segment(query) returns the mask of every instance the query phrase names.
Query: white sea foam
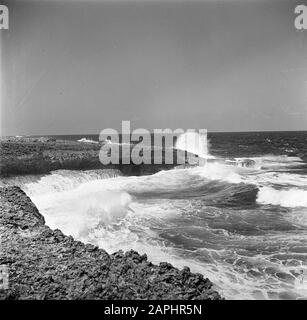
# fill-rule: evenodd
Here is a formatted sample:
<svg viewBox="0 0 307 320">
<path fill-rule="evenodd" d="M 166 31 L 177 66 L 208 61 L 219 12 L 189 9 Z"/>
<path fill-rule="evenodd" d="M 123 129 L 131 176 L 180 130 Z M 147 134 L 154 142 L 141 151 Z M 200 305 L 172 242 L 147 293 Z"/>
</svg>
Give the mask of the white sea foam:
<svg viewBox="0 0 307 320">
<path fill-rule="evenodd" d="M 243 157 L 234 158 L 237 163 L 239 164 L 247 160 L 251 160 L 255 163 L 252 168 L 259 169 L 280 169 L 290 167 L 303 166 L 307 165 L 302 161 L 302 159 L 298 157 L 283 155 L 264 155 L 262 156 L 255 157 L 241 158 Z"/>
<path fill-rule="evenodd" d="M 73 189 L 82 184 L 91 181 L 106 179 L 123 175 L 119 170 L 111 169 L 105 169 L 101 170 L 96 170 L 79 171 L 75 170 L 58 170 L 51 172 L 51 174 L 43 176 L 38 178 L 34 176 L 30 177 L 25 176 L 24 179 L 13 178 L 11 184 L 20 185 L 28 195 L 41 195 Z"/>
<path fill-rule="evenodd" d="M 109 139 L 105 139 L 107 140 L 104 140 L 104 143 L 108 144 L 119 145 L 119 146 L 126 145 L 131 145 L 131 143 L 127 142 L 115 142 Z"/>
<path fill-rule="evenodd" d="M 214 159 L 214 157 L 213 156 L 209 154 L 207 136 L 206 134 L 200 134 L 196 132 L 189 132 L 189 131 L 179 136 L 176 142 L 176 149 L 177 149 L 189 152 L 199 156 L 200 157 L 207 159 Z"/>
<path fill-rule="evenodd" d="M 84 138 L 82 138 L 77 141 L 79 142 L 88 143 L 97 144 L 100 142 L 96 141 L 90 139 Z"/>
<path fill-rule="evenodd" d="M 218 180 L 225 181 L 231 183 L 238 183 L 243 182 L 243 177 L 239 174 L 245 169 L 242 169 L 238 167 L 227 165 L 220 163 L 207 163 L 205 166 L 192 169 L 192 172 L 198 174 L 204 178 L 212 180 Z"/>
<path fill-rule="evenodd" d="M 279 205 L 285 207 L 307 207 L 307 190 L 297 189 L 299 188 L 293 188 L 289 190 L 277 190 L 271 187 L 262 187 L 258 193 L 257 200 L 259 203 L 268 204 Z"/>
<path fill-rule="evenodd" d="M 285 172 L 267 171 L 269 172 L 263 171 L 265 172 L 258 172 L 252 173 L 245 177 L 245 181 L 255 184 L 259 186 L 272 186 L 283 187 L 287 189 L 294 187 L 307 188 L 307 175 L 292 173 Z"/>
<path fill-rule="evenodd" d="M 47 224 L 52 228 L 59 228 L 65 233 L 78 238 L 86 236 L 93 228 L 96 228 L 100 225 L 106 226 L 122 218 L 131 210 L 129 206 L 131 202 L 131 196 L 126 192 L 107 190 L 92 192 L 87 192 L 83 189 L 79 190 L 77 189 L 51 194 L 31 197 L 38 208 L 44 215 Z"/>
<path fill-rule="evenodd" d="M 118 176 L 115 172 L 109 175 L 101 172 L 105 170 L 83 171 L 60 170 L 26 184 L 24 188 L 45 218 L 48 225 L 53 228 L 59 228 L 66 234 L 72 235 L 79 240 L 95 244 L 111 253 L 120 249 L 127 250 L 132 249 L 148 254 L 149 259 L 155 263 L 167 261 L 178 267 L 189 266 L 193 272 L 201 272 L 210 278 L 227 298 L 269 298 L 268 291 L 274 292 L 276 296 L 285 291 L 282 281 L 275 277 L 275 273 L 282 272 L 291 279 L 290 271 L 279 262 L 271 263 L 268 256 L 257 254 L 252 257 L 241 256 L 230 249 L 217 250 L 205 247 L 192 252 L 173 246 L 161 237 L 157 230 L 177 230 L 176 219 L 184 218 L 186 214 L 195 214 L 195 208 L 188 199 L 165 199 L 158 197 L 166 192 L 176 192 L 191 186 L 195 187 L 209 180 L 217 180 L 235 184 L 240 183 L 254 184 L 260 188 L 257 199 L 258 203 L 284 206 L 290 208 L 299 209 L 303 215 L 302 207 L 307 207 L 306 175 L 294 174 L 263 169 L 263 163 L 268 163 L 267 168 L 277 168 L 290 167 L 295 163 L 301 163 L 299 158 L 266 156 L 252 158 L 258 165 L 250 168 L 227 164 L 221 159 L 214 162 L 209 162 L 203 167 L 162 171 L 151 176 L 129 177 Z M 252 242 L 252 236 L 246 237 L 235 233 L 237 251 L 241 243 Z M 192 255 L 196 253 L 210 262 L 203 263 Z M 258 278 L 248 275 L 249 270 L 262 275 Z M 223 261 L 228 257 L 235 258 L 233 264 Z M 254 239 L 255 245 L 262 242 L 259 236 Z M 200 214 L 206 214 L 204 203 L 200 210 Z M 277 243 L 289 243 L 286 237 Z M 231 217 L 227 223 L 232 224 L 236 217 Z M 272 274 L 266 274 L 265 268 L 271 269 Z M 270 290 L 265 289 L 270 282 Z M 155 197 L 146 196 L 154 193 Z M 278 189 L 276 185 L 280 186 L 284 189 Z M 227 235 L 228 231 L 221 229 Z M 216 209 L 219 216 L 220 209 Z M 264 236 L 263 241 L 267 241 Z"/>
</svg>

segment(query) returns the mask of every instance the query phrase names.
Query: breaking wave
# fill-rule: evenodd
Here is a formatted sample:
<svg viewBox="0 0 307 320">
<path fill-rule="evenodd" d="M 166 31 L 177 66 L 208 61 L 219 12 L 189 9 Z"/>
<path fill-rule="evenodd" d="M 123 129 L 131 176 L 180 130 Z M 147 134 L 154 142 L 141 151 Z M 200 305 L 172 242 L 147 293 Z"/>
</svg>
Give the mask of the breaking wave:
<svg viewBox="0 0 307 320">
<path fill-rule="evenodd" d="M 78 142 L 89 143 L 97 144 L 100 142 L 89 139 L 85 138 L 80 138 L 82 139 L 77 140 Z"/>
<path fill-rule="evenodd" d="M 21 187 L 29 196 L 36 195 L 42 195 L 60 192 L 67 190 L 73 189 L 86 182 L 117 177 L 122 175 L 121 170 L 111 169 L 98 169 L 94 170 L 88 170 L 84 171 L 74 170 L 56 170 L 47 175 L 38 175 L 18 176 L 11 178 L 3 179 L 1 182 L 1 186 L 10 186 L 17 185 Z"/>
<path fill-rule="evenodd" d="M 303 169 L 304 163 L 298 158 L 294 157 L 265 155 L 260 157 L 225 159 L 220 158 L 210 159 L 205 166 L 175 169 L 160 172 L 147 176 L 122 176 L 119 170 L 91 170 L 87 171 L 59 170 L 32 180 L 23 181 L 22 187 L 31 198 L 45 218 L 48 225 L 53 228 L 57 228 L 81 241 L 97 245 L 111 252 L 121 249 L 125 250 L 134 249 L 142 253 L 147 253 L 152 262 L 168 261 L 179 267 L 189 265 L 192 271 L 204 273 L 215 283 L 224 296 L 228 298 L 270 299 L 295 298 L 307 295 L 295 286 L 296 277 L 301 267 L 307 264 L 306 234 L 301 230 L 306 226 L 307 206 L 307 177 Z"/>
<path fill-rule="evenodd" d="M 212 159 L 214 158 L 213 156 L 209 154 L 208 145 L 207 134 L 202 133 L 202 134 L 195 132 L 189 132 L 189 131 L 179 136 L 176 142 L 176 149 L 177 149 L 189 152 L 203 158 L 208 159 L 208 158 Z"/>
<path fill-rule="evenodd" d="M 258 203 L 277 205 L 285 207 L 293 207 L 291 208 L 300 207 L 307 207 L 307 190 L 300 189 L 296 188 L 293 188 L 289 190 L 277 190 L 271 187 L 264 187 L 260 189 L 257 199 Z"/>
</svg>

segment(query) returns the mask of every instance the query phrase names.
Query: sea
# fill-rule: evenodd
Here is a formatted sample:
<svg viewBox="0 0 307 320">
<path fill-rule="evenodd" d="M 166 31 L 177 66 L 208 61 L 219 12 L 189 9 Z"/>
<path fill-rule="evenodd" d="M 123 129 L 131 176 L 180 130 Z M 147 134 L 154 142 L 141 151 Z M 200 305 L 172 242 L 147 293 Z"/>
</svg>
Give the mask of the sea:
<svg viewBox="0 0 307 320">
<path fill-rule="evenodd" d="M 208 133 L 206 149 L 209 160 L 202 166 L 182 167 L 142 176 L 123 176 L 119 170 L 104 169 L 83 171 L 73 170 L 57 170 L 45 175 L 35 175 L 11 178 L 25 191 L 38 208 L 51 228 L 57 228 L 78 240 L 96 245 L 110 253 L 120 250 L 133 250 L 147 254 L 149 260 L 155 263 L 166 261 L 180 268 L 187 265 L 193 272 L 198 272 L 209 278 L 223 297 L 227 299 L 307 299 L 307 131 L 293 132 L 268 132 Z M 98 135 L 82 135 L 50 136 L 59 139 L 80 141 L 86 143 L 98 142 Z"/>
</svg>

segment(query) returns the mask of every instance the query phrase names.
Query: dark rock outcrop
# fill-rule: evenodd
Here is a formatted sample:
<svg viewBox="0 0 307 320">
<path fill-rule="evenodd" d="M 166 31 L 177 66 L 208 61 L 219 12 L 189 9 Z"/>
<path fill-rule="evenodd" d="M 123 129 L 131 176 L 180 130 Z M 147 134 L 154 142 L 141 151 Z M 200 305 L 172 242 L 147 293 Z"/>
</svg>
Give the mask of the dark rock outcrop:
<svg viewBox="0 0 307 320">
<path fill-rule="evenodd" d="M 46 225 L 43 217 L 25 193 L 19 187 L 0 188 L 0 226 L 1 240 L 0 265 L 7 264 L 9 271 L 9 290 L 0 290 L 0 299 L 221 299 L 220 295 L 213 289 L 211 282 L 200 274 L 193 274 L 186 266 L 182 271 L 165 262 L 155 265 L 148 261 L 146 255 L 141 255 L 134 251 L 124 252 L 120 251 L 110 255 L 105 251 L 94 246 L 76 241 L 70 236 L 66 236 L 59 230 L 52 230 Z"/>
<path fill-rule="evenodd" d="M 14 175 L 37 174 L 45 174 L 58 169 L 80 170 L 99 169 L 119 169 L 124 175 L 139 175 L 152 174 L 162 170 L 170 169 L 177 165 L 183 163 L 184 156 L 178 160 L 176 150 L 172 150 L 174 159 L 173 164 L 166 164 L 164 160 L 166 152 L 162 151 L 162 164 L 154 164 L 154 152 L 152 149 L 149 164 L 143 164 L 135 165 L 131 160 L 129 164 L 123 164 L 121 160 L 119 164 L 103 165 L 99 159 L 99 153 L 103 143 L 86 143 L 75 141 L 58 140 L 43 138 L 7 138 L 0 140 L 0 176 L 4 177 Z"/>
</svg>

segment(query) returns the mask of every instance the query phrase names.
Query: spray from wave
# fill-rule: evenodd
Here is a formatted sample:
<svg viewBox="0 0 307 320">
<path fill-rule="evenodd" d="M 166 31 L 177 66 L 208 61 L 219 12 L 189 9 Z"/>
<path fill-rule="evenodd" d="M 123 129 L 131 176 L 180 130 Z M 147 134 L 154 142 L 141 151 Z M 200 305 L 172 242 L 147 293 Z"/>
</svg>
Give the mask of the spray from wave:
<svg viewBox="0 0 307 320">
<path fill-rule="evenodd" d="M 113 178 L 114 177 L 122 176 L 121 171 L 116 169 L 97 169 L 93 170 L 80 171 L 76 170 L 56 170 L 47 175 L 33 175 L 19 176 L 3 179 L 0 183 L 2 187 L 8 186 L 12 186 L 16 185 L 21 187 L 29 196 L 36 195 L 42 195 L 55 193 L 73 189 L 84 183 L 91 181 Z"/>
<path fill-rule="evenodd" d="M 89 139 L 85 138 L 80 138 L 82 139 L 77 140 L 78 142 L 87 143 L 97 144 L 100 142 Z"/>
<path fill-rule="evenodd" d="M 189 132 L 189 131 L 179 136 L 176 142 L 176 149 L 177 149 L 189 152 L 198 156 L 202 158 L 209 159 L 214 159 L 214 157 L 213 156 L 209 154 L 208 145 L 207 134 L 203 133 L 202 134 L 195 132 Z"/>
<path fill-rule="evenodd" d="M 176 148 L 194 153 L 201 157 L 213 160 L 207 162 L 205 166 L 164 171 L 148 176 L 123 176 L 117 171 L 96 170 L 84 171 L 58 170 L 48 175 L 23 182 L 23 188 L 31 198 L 45 218 L 48 225 L 85 242 L 90 242 L 112 252 L 121 249 L 125 250 L 134 249 L 142 253 L 146 253 L 153 262 L 168 261 L 179 267 L 189 265 L 192 271 L 201 272 L 210 278 L 219 288 L 226 298 L 263 298 L 279 299 L 286 298 L 298 298 L 307 295 L 295 285 L 299 268 L 307 264 L 306 222 L 307 212 L 306 191 L 307 177 L 304 171 L 304 163 L 297 157 L 266 155 L 250 157 L 222 158 L 214 158 L 209 154 L 207 138 L 188 134 L 177 139 Z M 189 139 L 195 141 L 189 145 Z"/>
</svg>

